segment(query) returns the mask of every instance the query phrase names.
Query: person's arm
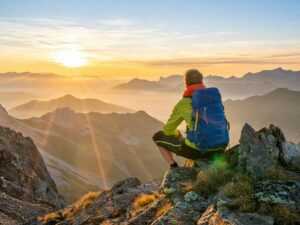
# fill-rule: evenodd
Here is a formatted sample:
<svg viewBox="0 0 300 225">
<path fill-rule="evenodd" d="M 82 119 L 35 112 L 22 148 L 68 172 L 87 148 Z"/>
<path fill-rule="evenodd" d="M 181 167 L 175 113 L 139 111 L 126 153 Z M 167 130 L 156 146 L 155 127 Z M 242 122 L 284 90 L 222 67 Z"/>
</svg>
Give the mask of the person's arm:
<svg viewBox="0 0 300 225">
<path fill-rule="evenodd" d="M 173 135 L 177 136 L 180 135 L 179 129 L 178 131 L 177 128 L 184 119 L 182 116 L 181 107 L 180 105 L 181 101 L 179 101 L 175 106 L 166 124 L 164 125 L 163 130 L 164 134 L 169 136 Z"/>
</svg>

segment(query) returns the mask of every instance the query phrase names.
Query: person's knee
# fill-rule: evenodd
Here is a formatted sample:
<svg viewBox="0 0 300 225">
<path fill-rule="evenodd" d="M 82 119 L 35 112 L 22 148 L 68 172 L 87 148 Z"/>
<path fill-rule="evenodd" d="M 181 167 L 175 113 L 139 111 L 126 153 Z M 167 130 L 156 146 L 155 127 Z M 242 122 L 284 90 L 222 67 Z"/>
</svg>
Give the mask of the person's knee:
<svg viewBox="0 0 300 225">
<path fill-rule="evenodd" d="M 159 141 L 157 140 L 161 140 L 164 135 L 163 131 L 159 130 L 161 131 L 156 132 L 153 136 L 152 138 L 154 142 Z"/>
</svg>

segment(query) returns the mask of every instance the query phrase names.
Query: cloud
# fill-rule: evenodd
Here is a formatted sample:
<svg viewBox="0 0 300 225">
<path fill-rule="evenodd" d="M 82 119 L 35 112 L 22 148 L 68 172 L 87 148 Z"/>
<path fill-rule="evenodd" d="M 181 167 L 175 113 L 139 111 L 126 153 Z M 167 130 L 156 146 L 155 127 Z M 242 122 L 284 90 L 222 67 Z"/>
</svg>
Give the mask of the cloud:
<svg viewBox="0 0 300 225">
<path fill-rule="evenodd" d="M 141 64 L 151 66 L 186 66 L 201 65 L 234 64 L 264 64 L 277 65 L 282 64 L 299 65 L 300 59 L 300 51 L 295 53 L 290 53 L 274 55 L 269 55 L 259 56 L 253 55 L 234 57 L 207 57 L 185 58 L 181 58 L 165 60 L 160 60 L 138 61 L 128 61 L 128 63 L 137 64 Z"/>
<path fill-rule="evenodd" d="M 295 63 L 294 59 L 291 53 L 300 48 L 300 40 L 296 39 L 278 40 L 267 40 L 244 38 L 242 34 L 236 32 L 223 30 L 214 32 L 185 32 L 160 24 L 142 24 L 138 22 L 126 19 L 117 19 L 97 21 L 92 21 L 88 24 L 74 21 L 63 18 L 50 19 L 40 18 L 20 18 L 16 19 L 0 18 L 0 56 L 18 59 L 24 58 L 29 59 L 47 61 L 53 61 L 52 57 L 54 52 L 63 51 L 80 51 L 87 55 L 88 59 L 94 62 L 113 61 L 126 61 L 132 63 L 140 63 L 150 65 L 158 65 L 162 66 L 175 65 L 207 64 L 236 63 L 234 64 L 245 63 L 261 63 L 259 62 L 272 63 L 280 62 Z M 271 58 L 260 58 L 260 54 Z"/>
<path fill-rule="evenodd" d="M 116 19 L 112 20 L 104 20 L 100 21 L 100 24 L 110 26 L 129 26 L 133 24 L 133 22 L 131 20 L 127 19 Z"/>
</svg>

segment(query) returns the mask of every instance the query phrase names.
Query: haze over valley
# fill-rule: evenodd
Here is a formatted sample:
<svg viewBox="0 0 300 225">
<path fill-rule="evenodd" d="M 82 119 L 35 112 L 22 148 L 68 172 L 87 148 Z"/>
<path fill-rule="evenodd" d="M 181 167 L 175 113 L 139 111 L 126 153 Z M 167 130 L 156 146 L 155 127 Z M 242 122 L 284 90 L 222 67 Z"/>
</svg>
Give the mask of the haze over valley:
<svg viewBox="0 0 300 225">
<path fill-rule="evenodd" d="M 38 74 L 24 73 L 7 73 L 0 75 L 2 82 L 0 86 L 0 98 L 2 106 L 0 116 L 0 125 L 10 127 L 32 138 L 44 157 L 47 166 L 60 191 L 69 201 L 73 201 L 88 190 L 105 189 L 124 177 L 135 176 L 144 181 L 159 179 L 166 167 L 152 140 L 152 136 L 156 131 L 160 130 L 170 114 L 173 106 L 181 97 L 184 88 L 182 75 L 172 75 L 162 77 L 156 81 L 137 78 L 130 80 L 106 80 L 102 82 L 102 78 L 97 77 L 77 78 Z M 219 88 L 222 94 L 227 117 L 231 124 L 231 145 L 238 143 L 241 128 L 246 122 L 251 124 L 257 129 L 273 123 L 281 127 L 289 139 L 297 143 L 300 142 L 300 72 L 279 68 L 255 73 L 248 73 L 239 78 L 235 77 L 225 78 L 218 76 L 205 76 L 204 83 L 209 87 L 215 86 Z M 182 125 L 180 128 L 183 134 L 186 128 Z M 59 89 L 56 84 L 56 80 L 60 80 Z M 24 87 L 20 82 L 29 84 Z"/>
</svg>

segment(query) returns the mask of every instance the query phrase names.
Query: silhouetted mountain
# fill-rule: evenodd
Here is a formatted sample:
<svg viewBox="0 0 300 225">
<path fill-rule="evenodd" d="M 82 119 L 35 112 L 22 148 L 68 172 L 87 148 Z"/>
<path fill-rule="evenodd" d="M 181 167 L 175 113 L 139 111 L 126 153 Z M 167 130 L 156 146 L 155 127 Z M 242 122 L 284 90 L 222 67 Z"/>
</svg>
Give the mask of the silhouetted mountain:
<svg viewBox="0 0 300 225">
<path fill-rule="evenodd" d="M 129 82 L 118 85 L 113 88 L 115 90 L 128 90 L 135 91 L 135 90 L 139 91 L 143 90 L 148 91 L 160 91 L 164 90 L 169 86 L 160 83 L 156 81 L 151 81 L 144 79 L 135 78 L 129 81 Z"/>
<path fill-rule="evenodd" d="M 174 85 L 179 85 L 177 84 L 181 81 L 183 81 L 183 76 L 179 75 L 171 75 L 167 77 L 160 77 L 158 81 L 158 83 L 168 86 L 174 87 Z"/>
<path fill-rule="evenodd" d="M 225 110 L 227 116 L 231 124 L 232 131 L 231 132 L 231 139 L 237 140 L 239 131 L 245 122 L 249 122 L 255 127 L 260 127 L 265 126 L 270 123 L 273 123 L 279 125 L 290 139 L 298 143 L 300 139 L 300 92 L 296 91 L 292 91 L 285 88 L 279 88 L 275 90 L 263 95 L 250 97 L 243 100 L 228 100 L 224 102 Z"/>
<path fill-rule="evenodd" d="M 51 73 L 40 73 L 24 72 L 20 72 L 22 73 L 16 72 L 8 72 L 4 73 L 0 73 L 0 79 L 3 78 L 20 78 L 24 77 L 31 78 L 37 78 L 35 77 L 42 78 L 57 77 L 61 77 L 63 76 Z"/>
<path fill-rule="evenodd" d="M 230 98 L 243 98 L 251 96 L 257 94 L 264 94 L 273 90 L 277 88 L 282 87 L 288 88 L 292 90 L 300 90 L 300 71 L 285 70 L 281 68 L 270 70 L 264 70 L 260 72 L 256 73 L 248 73 L 241 77 L 240 78 L 232 76 L 228 78 L 225 78 L 221 76 L 217 76 L 211 75 L 204 77 L 204 82 L 207 86 L 214 87 L 218 87 L 221 91 L 225 99 Z M 161 91 L 182 92 L 185 88 L 182 76 L 178 75 L 174 75 L 165 78 L 161 78 L 157 81 L 151 81 L 143 80 L 143 82 L 136 82 L 136 78 L 128 82 L 115 87 L 115 89 L 119 89 L 121 86 L 122 88 L 131 91 L 137 90 L 154 91 Z"/>
<path fill-rule="evenodd" d="M 28 118 L 42 115 L 52 111 L 58 108 L 68 107 L 73 110 L 77 112 L 100 112 L 104 113 L 119 112 L 123 113 L 124 112 L 133 112 L 130 109 L 120 106 L 104 102 L 97 99 L 80 99 L 75 97 L 71 95 L 67 95 L 62 97 L 54 99 L 47 101 L 41 101 L 33 100 L 25 104 L 21 105 L 9 110 L 9 113 L 14 116 L 20 118 Z"/>
<path fill-rule="evenodd" d="M 31 139 L 27 137 L 23 137 L 22 134 L 1 126 L 0 127 L 0 199 L 0 224 L 22 224 L 33 217 L 60 209 L 64 206 L 64 199 L 59 195 L 55 184 L 47 170 L 42 157 Z"/>
</svg>

